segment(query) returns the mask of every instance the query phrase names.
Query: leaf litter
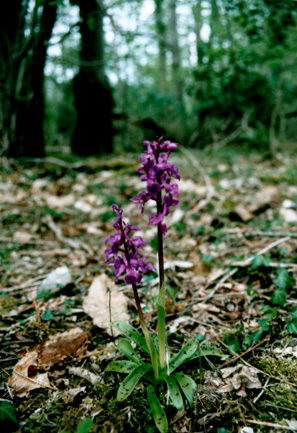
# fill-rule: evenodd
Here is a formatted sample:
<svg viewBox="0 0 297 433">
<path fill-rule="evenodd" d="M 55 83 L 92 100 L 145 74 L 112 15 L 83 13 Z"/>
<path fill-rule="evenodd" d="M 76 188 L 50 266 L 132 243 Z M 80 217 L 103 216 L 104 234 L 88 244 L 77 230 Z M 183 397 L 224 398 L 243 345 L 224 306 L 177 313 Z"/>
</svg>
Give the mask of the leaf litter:
<svg viewBox="0 0 297 433">
<path fill-rule="evenodd" d="M 143 431 L 143 425 L 150 426 L 150 415 L 143 410 L 144 391 L 142 387 L 124 403 L 116 403 L 117 375 L 104 372 L 111 359 L 119 359 L 114 344 L 118 339 L 110 330 L 110 319 L 126 320 L 135 326 L 139 324 L 129 287 L 114 285 L 103 259 L 104 237 L 113 231 L 112 203 L 123 204 L 131 223 L 138 225 L 149 244 L 145 250 L 146 257 L 155 264 L 154 232 L 127 199 L 142 188 L 137 173 L 137 155 L 127 155 L 121 158 L 80 161 L 79 165 L 44 160 L 36 166 L 29 162 L 7 161 L 1 176 L 0 191 L 2 220 L 1 245 L 1 383 L 1 402 L 9 401 L 20 432 L 75 432 L 82 421 L 92 417 L 92 424 L 87 431 Z M 292 183 L 291 172 L 297 161 L 292 158 L 281 163 L 263 160 L 257 155 L 228 155 L 223 165 L 218 155 L 208 158 L 188 150 L 176 158 L 182 178 L 180 185 L 180 205 L 168 220 L 169 231 L 166 237 L 165 260 L 167 283 L 167 322 L 171 349 L 177 352 L 184 341 L 198 335 L 205 336 L 203 344 L 223 350 L 224 357 L 203 356 L 190 362 L 187 373 L 199 384 L 195 397 L 194 409 L 177 414 L 169 406 L 170 431 L 216 431 L 223 426 L 230 433 L 251 427 L 256 431 L 296 430 L 296 409 L 297 397 L 295 381 L 297 371 L 295 322 L 297 233 L 296 226 L 297 186 Z M 141 300 L 147 321 L 156 329 L 156 279 L 153 275 L 145 280 L 141 290 Z M 53 277 L 59 268 L 63 268 L 68 278 L 67 283 L 57 282 L 52 288 L 41 283 Z"/>
</svg>

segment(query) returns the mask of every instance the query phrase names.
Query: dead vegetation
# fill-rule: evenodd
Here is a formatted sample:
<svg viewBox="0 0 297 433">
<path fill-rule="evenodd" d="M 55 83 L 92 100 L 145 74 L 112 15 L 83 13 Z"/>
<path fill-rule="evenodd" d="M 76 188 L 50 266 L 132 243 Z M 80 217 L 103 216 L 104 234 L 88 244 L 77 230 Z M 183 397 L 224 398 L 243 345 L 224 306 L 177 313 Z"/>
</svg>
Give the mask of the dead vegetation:
<svg viewBox="0 0 297 433">
<path fill-rule="evenodd" d="M 112 232 L 113 216 L 111 204 L 116 203 L 122 206 L 130 220 L 141 228 L 143 238 L 149 243 L 144 253 L 152 262 L 156 263 L 156 238 L 154 228 L 147 226 L 147 216 L 141 217 L 135 204 L 128 201 L 142 188 L 137 172 L 137 155 L 100 161 L 67 162 L 56 159 L 18 162 L 2 159 L 0 194 L 2 228 L 0 236 L 1 256 L 1 396 L 0 419 L 7 431 L 32 432 L 154 432 L 155 427 L 145 403 L 145 393 L 141 385 L 124 403 L 115 401 L 120 376 L 105 372 L 107 364 L 120 356 L 115 346 L 118 337 L 110 329 L 109 322 L 119 314 L 138 327 L 138 320 L 130 287 L 112 283 L 112 271 L 103 262 L 104 237 Z M 169 406 L 167 411 L 171 432 L 203 432 L 236 433 L 246 426 L 257 432 L 297 430 L 297 390 L 296 386 L 297 360 L 296 278 L 297 228 L 297 159 L 280 162 L 265 161 L 256 155 L 248 156 L 225 154 L 210 158 L 186 151 L 175 156 L 182 178 L 180 185 L 180 205 L 167 219 L 169 230 L 165 240 L 165 250 L 167 289 L 167 327 L 170 332 L 169 343 L 173 352 L 194 335 L 205 335 L 203 343 L 222 349 L 223 357 L 202 357 L 201 363 L 196 360 L 187 363 L 186 371 L 198 384 L 193 408 L 178 412 Z M 142 302 L 148 323 L 156 329 L 157 276 L 153 274 L 147 277 L 142 287 Z"/>
</svg>

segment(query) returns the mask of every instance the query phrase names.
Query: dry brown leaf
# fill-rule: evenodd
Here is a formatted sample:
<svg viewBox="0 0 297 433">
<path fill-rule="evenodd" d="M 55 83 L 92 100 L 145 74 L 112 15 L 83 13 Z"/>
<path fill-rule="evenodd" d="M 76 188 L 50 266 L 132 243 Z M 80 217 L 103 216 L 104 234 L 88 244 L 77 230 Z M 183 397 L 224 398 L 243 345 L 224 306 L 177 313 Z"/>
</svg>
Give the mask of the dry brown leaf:
<svg viewBox="0 0 297 433">
<path fill-rule="evenodd" d="M 8 379 L 8 384 L 11 389 L 12 393 L 21 397 L 26 396 L 31 390 L 41 388 L 46 388 L 55 389 L 50 385 L 47 373 L 38 374 L 38 373 L 29 378 L 30 370 L 36 370 L 37 358 L 38 356 L 36 350 L 29 352 L 18 362 L 14 368 L 13 373 Z"/>
<path fill-rule="evenodd" d="M 271 202 L 275 200 L 279 195 L 280 193 L 278 188 L 274 185 L 268 185 L 261 190 L 256 194 L 254 199 L 252 205 L 249 210 L 251 212 L 255 212 L 264 207 L 271 204 Z"/>
<path fill-rule="evenodd" d="M 77 395 L 82 392 L 84 393 L 86 389 L 85 385 L 84 387 L 82 387 L 72 388 L 65 391 L 63 395 L 62 400 L 67 404 L 73 403 L 74 400 Z"/>
<path fill-rule="evenodd" d="M 222 376 L 225 381 L 225 385 L 221 386 L 218 390 L 218 392 L 228 392 L 236 390 L 238 395 L 245 395 L 245 391 L 244 388 L 250 389 L 257 388 L 261 387 L 261 383 L 258 378 L 256 370 L 250 367 L 243 365 L 236 365 L 238 366 L 225 368 L 221 370 Z"/>
<path fill-rule="evenodd" d="M 246 222 L 252 219 L 253 219 L 253 215 L 246 206 L 239 204 L 235 207 L 233 212 L 244 222 Z"/>
<path fill-rule="evenodd" d="M 50 384 L 47 373 L 39 373 L 39 371 L 48 369 L 54 365 L 68 357 L 82 354 L 86 348 L 86 343 L 88 339 L 88 333 L 79 328 L 74 328 L 69 331 L 52 336 L 48 341 L 40 343 L 37 347 L 29 351 L 15 366 L 12 374 L 8 380 L 8 384 L 11 388 L 13 393 L 21 397 L 24 396 L 32 390 L 44 387 L 54 389 Z"/>
<path fill-rule="evenodd" d="M 81 356 L 85 352 L 89 335 L 87 332 L 79 328 L 74 328 L 70 330 L 63 333 L 59 333 L 54 335 L 50 337 L 48 341 L 40 343 L 35 350 L 38 352 L 38 368 L 40 369 L 47 370 L 55 364 L 60 362 L 69 357 L 77 356 Z"/>
<path fill-rule="evenodd" d="M 297 221 L 297 213 L 295 210 L 282 207 L 280 210 L 280 214 L 281 218 L 282 218 L 288 223 L 296 223 Z"/>
<path fill-rule="evenodd" d="M 50 195 L 46 197 L 46 203 L 49 208 L 63 208 L 72 206 L 75 200 L 75 198 L 73 194 L 68 194 L 70 195 L 66 195 L 60 196 Z"/>
<path fill-rule="evenodd" d="M 107 333 L 111 334 L 110 322 L 115 320 L 128 321 L 129 317 L 127 308 L 128 306 L 128 299 L 118 288 L 111 279 L 109 279 L 105 273 L 97 277 L 96 277 L 90 287 L 88 295 L 84 299 L 83 308 L 86 313 L 92 317 L 94 324 L 101 328 L 105 329 Z M 113 331 L 114 335 L 118 335 L 118 332 L 114 329 Z"/>
</svg>

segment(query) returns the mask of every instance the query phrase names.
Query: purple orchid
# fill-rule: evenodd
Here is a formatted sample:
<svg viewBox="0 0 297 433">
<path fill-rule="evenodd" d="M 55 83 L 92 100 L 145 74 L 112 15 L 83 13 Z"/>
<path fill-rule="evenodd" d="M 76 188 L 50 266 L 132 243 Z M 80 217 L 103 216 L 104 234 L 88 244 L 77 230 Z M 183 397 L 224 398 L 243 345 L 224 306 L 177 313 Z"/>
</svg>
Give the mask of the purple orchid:
<svg viewBox="0 0 297 433">
<path fill-rule="evenodd" d="M 167 230 L 166 224 L 163 223 L 164 217 L 170 213 L 170 207 L 175 206 L 180 202 L 172 196 L 178 196 L 179 192 L 177 183 L 171 183 L 171 178 L 180 179 L 177 167 L 172 163 L 167 161 L 171 153 L 176 150 L 178 144 L 168 141 L 164 141 L 162 136 L 158 141 L 154 142 L 145 141 L 144 144 L 147 148 L 144 154 L 141 154 L 139 158 L 142 164 L 138 171 L 142 175 L 141 180 L 147 183 L 146 190 L 139 193 L 137 197 L 131 199 L 132 201 L 137 202 L 143 214 L 145 203 L 151 199 L 157 202 L 157 213 L 152 213 L 149 217 L 149 225 L 160 225 L 162 233 L 165 234 Z M 162 198 L 162 190 L 165 192 Z"/>
<path fill-rule="evenodd" d="M 109 244 L 105 251 L 104 258 L 108 265 L 113 265 L 115 268 L 115 281 L 117 282 L 121 275 L 125 274 L 125 283 L 134 285 L 140 283 L 146 271 L 155 271 L 155 270 L 151 263 L 147 262 L 145 257 L 139 255 L 139 249 L 148 244 L 139 236 L 130 236 L 131 232 L 140 229 L 136 226 L 128 224 L 123 221 L 123 210 L 119 208 L 115 203 L 111 206 L 117 215 L 114 226 L 116 230 L 116 234 L 107 236 L 105 240 L 105 244 Z"/>
</svg>

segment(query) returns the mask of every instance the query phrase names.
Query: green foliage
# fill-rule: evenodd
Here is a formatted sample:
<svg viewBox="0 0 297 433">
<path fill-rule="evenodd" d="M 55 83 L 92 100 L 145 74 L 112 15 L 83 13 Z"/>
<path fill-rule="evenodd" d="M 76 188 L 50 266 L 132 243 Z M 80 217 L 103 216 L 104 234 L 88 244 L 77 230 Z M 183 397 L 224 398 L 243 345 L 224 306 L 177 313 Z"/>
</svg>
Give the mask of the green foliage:
<svg viewBox="0 0 297 433">
<path fill-rule="evenodd" d="M 86 418 L 77 426 L 76 433 L 89 433 L 92 425 L 92 417 L 90 416 Z"/>
<path fill-rule="evenodd" d="M 181 410 L 184 406 L 184 399 L 188 400 L 190 407 L 193 403 L 193 393 L 197 386 L 194 380 L 180 372 L 174 373 L 176 369 L 186 362 L 202 356 L 222 356 L 223 354 L 218 348 L 207 346 L 200 346 L 198 352 L 198 342 L 203 340 L 205 336 L 197 336 L 186 343 L 178 353 L 169 359 L 169 375 L 167 372 L 167 364 L 163 369 L 161 365 L 161 354 L 158 350 L 158 338 L 154 339 L 143 338 L 141 334 L 129 324 L 124 322 L 115 322 L 111 325 L 127 337 L 119 341 L 117 348 L 120 352 L 126 356 L 128 360 L 113 361 L 107 366 L 106 371 L 128 374 L 122 383 L 121 383 L 117 393 L 117 401 L 124 401 L 133 391 L 138 382 L 142 379 L 147 388 L 147 393 L 148 403 L 151 410 L 156 425 L 159 431 L 164 433 L 168 431 L 168 420 L 161 403 L 164 401 L 164 395 L 163 388 L 166 383 L 168 389 L 170 400 L 172 404 L 177 410 Z M 138 348 L 145 352 L 145 357 L 142 359 L 135 349 L 131 346 L 130 341 L 134 342 Z M 147 354 L 151 354 L 151 364 L 147 364 Z M 145 340 L 149 341 L 149 350 Z M 155 367 L 158 371 L 155 375 Z"/>
<path fill-rule="evenodd" d="M 41 315 L 41 319 L 44 321 L 48 321 L 52 320 L 54 316 L 53 312 L 50 309 L 46 309 L 44 313 L 42 314 Z"/>
<path fill-rule="evenodd" d="M 274 282 L 277 287 L 277 288 L 274 292 L 271 298 L 271 302 L 275 305 L 284 306 L 286 302 L 286 298 L 288 294 L 286 289 L 291 286 L 292 288 L 293 282 L 286 269 L 284 268 L 278 268 L 277 273 L 277 275 L 273 282 Z"/>
<path fill-rule="evenodd" d="M 278 268 L 277 272 L 277 276 L 273 282 L 277 285 L 278 288 L 282 289 L 286 289 L 287 287 L 291 287 L 293 286 L 293 282 L 286 268 Z"/>
<path fill-rule="evenodd" d="M 286 324 L 288 331 L 294 334 L 297 334 L 297 307 L 293 307 L 293 308 L 290 312 L 290 317 L 289 322 L 288 320 Z"/>
<path fill-rule="evenodd" d="M 10 422 L 17 423 L 17 419 L 15 413 L 15 409 L 14 405 L 7 401 L 2 401 L 0 407 L 0 421 L 5 421 Z"/>
<path fill-rule="evenodd" d="M 155 392 L 155 389 L 153 385 L 149 385 L 147 389 L 147 396 L 148 402 L 152 412 L 155 423 L 160 433 L 164 433 L 168 432 L 168 423 L 166 415 Z"/>
<path fill-rule="evenodd" d="M 255 256 L 252 262 L 251 266 L 251 270 L 256 270 L 260 268 L 261 267 L 269 267 L 270 259 L 270 257 L 263 255 L 255 255 Z"/>
</svg>

